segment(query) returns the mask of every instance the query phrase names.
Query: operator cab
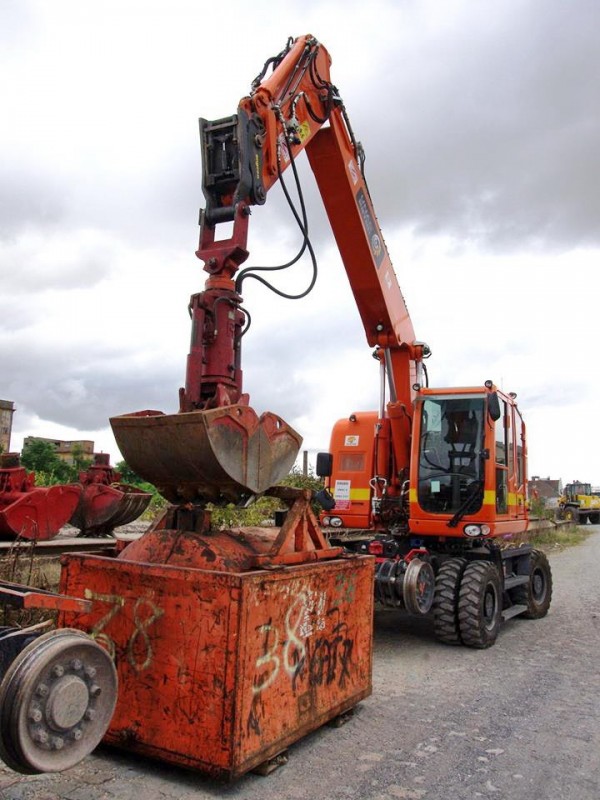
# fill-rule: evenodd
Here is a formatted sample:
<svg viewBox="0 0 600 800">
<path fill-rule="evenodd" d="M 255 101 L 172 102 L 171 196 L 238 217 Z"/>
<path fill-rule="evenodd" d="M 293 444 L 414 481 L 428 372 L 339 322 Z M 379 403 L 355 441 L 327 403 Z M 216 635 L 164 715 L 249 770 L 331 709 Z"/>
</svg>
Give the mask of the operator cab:
<svg viewBox="0 0 600 800">
<path fill-rule="evenodd" d="M 525 427 L 513 396 L 500 393 L 489 381 L 485 387 L 441 390 L 422 389 L 416 401 L 415 412 L 410 500 L 410 532 L 442 536 L 494 537 L 514 530 L 515 521 L 520 520 L 522 529 L 526 527 Z"/>
</svg>

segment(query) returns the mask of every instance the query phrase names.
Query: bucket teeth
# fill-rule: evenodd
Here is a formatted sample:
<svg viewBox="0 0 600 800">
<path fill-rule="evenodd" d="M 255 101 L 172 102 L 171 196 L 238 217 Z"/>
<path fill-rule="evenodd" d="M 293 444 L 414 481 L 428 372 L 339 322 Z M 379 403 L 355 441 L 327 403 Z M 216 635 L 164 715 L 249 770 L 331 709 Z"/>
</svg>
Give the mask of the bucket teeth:
<svg viewBox="0 0 600 800">
<path fill-rule="evenodd" d="M 195 411 L 167 415 L 157 411 L 142 411 L 111 418 L 110 422 L 119 448 L 126 462 L 138 475 L 156 486 L 166 499 L 174 503 L 223 503 L 236 502 L 253 494 L 260 494 L 276 484 L 291 470 L 302 442 L 301 436 L 276 415 L 267 411 L 259 417 L 252 408 L 242 405 L 232 405 L 204 411 Z"/>
</svg>

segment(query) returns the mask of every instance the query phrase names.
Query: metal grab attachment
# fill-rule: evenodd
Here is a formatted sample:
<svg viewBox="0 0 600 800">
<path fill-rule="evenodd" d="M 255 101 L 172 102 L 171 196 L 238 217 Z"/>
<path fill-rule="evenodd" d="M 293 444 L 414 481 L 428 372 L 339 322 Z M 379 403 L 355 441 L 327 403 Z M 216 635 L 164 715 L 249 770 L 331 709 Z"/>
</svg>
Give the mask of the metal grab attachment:
<svg viewBox="0 0 600 800">
<path fill-rule="evenodd" d="M 111 535 L 115 527 L 124 525 L 138 518 L 149 505 L 152 495 L 136 487 L 121 482 L 121 475 L 110 464 L 110 456 L 106 453 L 99 453 L 94 455 L 94 463 L 85 471 L 79 473 L 79 481 L 83 487 L 79 502 L 69 521 L 71 525 L 80 529 L 80 536 L 106 536 Z"/>
<path fill-rule="evenodd" d="M 237 502 L 254 494 L 262 493 L 286 476 L 293 465 L 302 441 L 301 437 L 277 415 L 267 412 L 259 418 L 252 408 L 241 404 L 208 410 L 166 415 L 156 411 L 145 411 L 111 418 L 110 422 L 120 450 L 129 466 L 139 475 L 156 486 L 169 501 L 175 503 Z"/>
<path fill-rule="evenodd" d="M 47 540 L 53 538 L 63 525 L 67 524 L 79 501 L 82 487 L 77 484 L 58 485 L 46 487 L 35 486 L 35 475 L 21 466 L 18 454 L 8 453 L 0 457 L 0 538 L 21 538 L 31 540 Z"/>
<path fill-rule="evenodd" d="M 234 208 L 234 231 L 230 239 L 215 241 L 215 226 L 202 216 L 198 257 L 205 261 L 205 269 L 209 274 L 204 291 L 193 296 L 190 305 L 192 320 L 191 344 L 186 367 L 186 386 L 180 390 L 180 411 L 175 414 L 165 414 L 161 411 L 145 410 L 111 418 L 110 422 L 119 448 L 125 460 L 138 475 L 156 486 L 166 499 L 173 503 L 216 504 L 236 503 L 275 485 L 291 470 L 303 439 L 276 414 L 265 412 L 259 417 L 248 404 L 249 398 L 242 390 L 241 349 L 241 331 L 246 317 L 239 307 L 241 298 L 235 291 L 233 276 L 245 258 L 249 208 L 240 202 Z"/>
</svg>

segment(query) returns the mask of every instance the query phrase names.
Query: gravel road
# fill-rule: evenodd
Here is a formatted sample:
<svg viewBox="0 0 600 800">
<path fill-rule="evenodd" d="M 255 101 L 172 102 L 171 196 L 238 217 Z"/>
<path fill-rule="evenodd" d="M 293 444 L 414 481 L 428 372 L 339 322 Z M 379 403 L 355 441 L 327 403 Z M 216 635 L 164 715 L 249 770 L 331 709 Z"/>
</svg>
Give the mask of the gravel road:
<svg viewBox="0 0 600 800">
<path fill-rule="evenodd" d="M 200 775 L 102 748 L 80 765 L 60 775 L 19 776 L 0 766 L 0 799 L 5 800 L 196 800 L 221 797 L 248 800 L 359 800 L 463 800 L 479 798 L 502 800 L 596 800 L 600 797 L 600 593 L 600 525 L 584 544 L 550 556 L 555 585 L 553 602 L 549 615 L 540 621 L 512 620 L 505 625 L 495 646 L 486 652 L 445 646 L 434 641 L 429 621 L 414 621 L 391 612 L 377 613 L 373 696 L 361 704 L 352 720 L 341 729 L 322 728 L 291 748 L 289 764 L 266 778 L 249 774 L 234 785 L 221 784 Z"/>
</svg>

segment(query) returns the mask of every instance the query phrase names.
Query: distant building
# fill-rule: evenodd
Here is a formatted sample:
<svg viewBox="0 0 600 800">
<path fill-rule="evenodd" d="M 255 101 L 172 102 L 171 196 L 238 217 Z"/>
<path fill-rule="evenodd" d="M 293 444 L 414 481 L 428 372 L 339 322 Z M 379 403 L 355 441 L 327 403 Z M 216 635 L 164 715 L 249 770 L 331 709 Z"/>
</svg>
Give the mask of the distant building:
<svg viewBox="0 0 600 800">
<path fill-rule="evenodd" d="M 529 498 L 539 497 L 541 499 L 549 500 L 557 498 L 562 494 L 562 479 L 554 480 L 549 478 L 543 479 L 534 475 L 528 484 L 529 494 Z"/>
<path fill-rule="evenodd" d="M 5 453 L 10 451 L 10 445 L 12 429 L 12 423 L 14 411 L 14 403 L 11 401 L 0 400 L 0 451 Z"/>
<path fill-rule="evenodd" d="M 62 440 L 52 439 L 36 436 L 29 436 L 24 439 L 24 448 L 30 443 L 36 441 L 41 441 L 53 444 L 56 450 L 56 453 L 59 458 L 69 464 L 74 464 L 74 452 L 86 459 L 93 459 L 94 453 L 94 442 L 87 440 Z"/>
</svg>

